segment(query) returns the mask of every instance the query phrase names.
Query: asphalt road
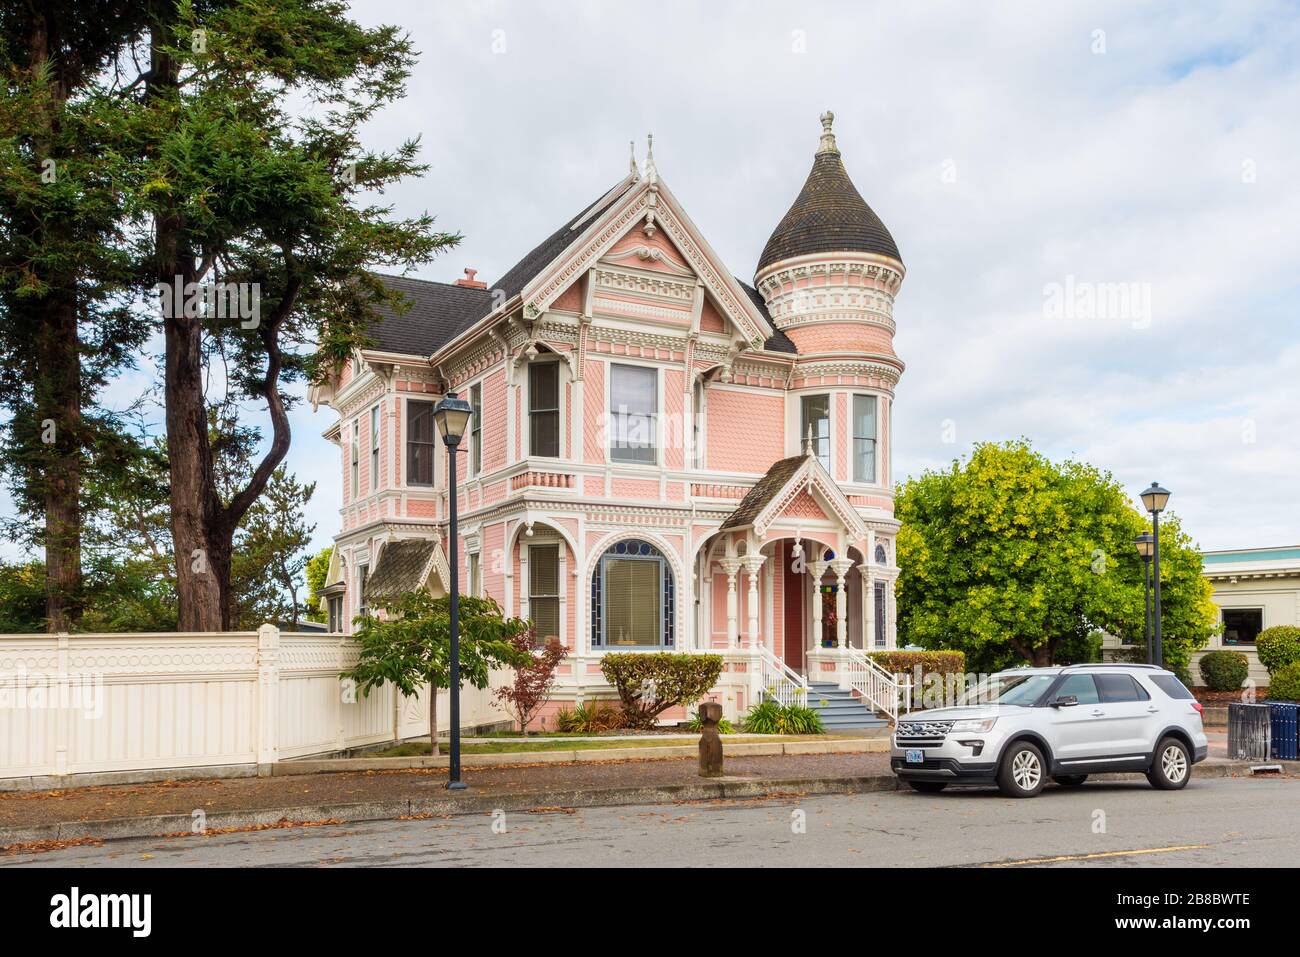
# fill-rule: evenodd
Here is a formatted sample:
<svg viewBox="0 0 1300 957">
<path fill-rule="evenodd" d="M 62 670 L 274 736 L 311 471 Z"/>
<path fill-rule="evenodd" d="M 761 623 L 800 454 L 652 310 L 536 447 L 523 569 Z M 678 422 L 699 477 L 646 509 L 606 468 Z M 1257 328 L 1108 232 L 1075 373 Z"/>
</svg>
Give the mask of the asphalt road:
<svg viewBox="0 0 1300 957">
<path fill-rule="evenodd" d="M 0 860 L 2 867 L 51 866 L 221 867 L 226 866 L 709 866 L 999 865 L 1004 866 L 1295 866 L 1300 864 L 1300 830 L 1294 826 L 1300 803 L 1300 779 L 1194 779 L 1183 792 L 1156 792 L 1142 782 L 1090 783 L 1075 789 L 1050 788 L 1034 800 L 1010 800 L 988 790 L 956 790 L 938 795 L 892 792 L 862 795 L 536 812 L 288 829 L 168 839 L 136 839 Z"/>
</svg>

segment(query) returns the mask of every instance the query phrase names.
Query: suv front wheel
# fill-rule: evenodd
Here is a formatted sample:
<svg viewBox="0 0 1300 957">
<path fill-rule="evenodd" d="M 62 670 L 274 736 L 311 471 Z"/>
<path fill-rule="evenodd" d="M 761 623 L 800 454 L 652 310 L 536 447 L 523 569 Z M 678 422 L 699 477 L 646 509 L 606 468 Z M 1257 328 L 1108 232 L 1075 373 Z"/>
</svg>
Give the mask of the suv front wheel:
<svg viewBox="0 0 1300 957">
<path fill-rule="evenodd" d="M 1162 739 L 1157 746 L 1153 763 L 1147 774 L 1147 778 L 1152 787 L 1165 790 L 1175 790 L 1185 787 L 1190 777 L 1192 763 L 1191 756 L 1185 744 L 1177 738 L 1170 736 Z"/>
<path fill-rule="evenodd" d="M 1002 793 L 1010 797 L 1021 798 L 1035 797 L 1043 788 L 1047 777 L 1045 761 L 1042 752 L 1033 744 L 1027 741 L 1017 741 L 1008 747 L 1003 757 L 997 776 L 997 782 Z"/>
</svg>

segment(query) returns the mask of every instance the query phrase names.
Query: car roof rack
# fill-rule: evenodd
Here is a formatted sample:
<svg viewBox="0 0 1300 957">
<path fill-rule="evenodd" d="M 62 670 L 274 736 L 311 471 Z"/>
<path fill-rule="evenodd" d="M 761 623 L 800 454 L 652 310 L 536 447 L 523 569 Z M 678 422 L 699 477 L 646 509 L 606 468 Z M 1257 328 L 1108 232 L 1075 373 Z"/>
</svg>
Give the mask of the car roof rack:
<svg viewBox="0 0 1300 957">
<path fill-rule="evenodd" d="M 1148 663 L 1097 662 L 1099 663 L 1080 663 L 1063 666 L 1063 670 L 1067 670 L 1085 668 L 1138 668 L 1156 670 L 1165 670 L 1162 666 Z"/>
</svg>

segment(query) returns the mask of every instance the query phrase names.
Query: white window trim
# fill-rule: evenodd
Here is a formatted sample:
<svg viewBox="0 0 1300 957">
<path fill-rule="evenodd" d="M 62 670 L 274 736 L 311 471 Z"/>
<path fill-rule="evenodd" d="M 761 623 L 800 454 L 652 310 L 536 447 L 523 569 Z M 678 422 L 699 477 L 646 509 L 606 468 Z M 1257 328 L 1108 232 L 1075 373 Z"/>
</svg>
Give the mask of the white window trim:
<svg viewBox="0 0 1300 957">
<path fill-rule="evenodd" d="M 382 438 L 383 422 L 382 399 L 368 410 L 370 434 L 369 458 L 370 462 L 369 490 L 372 495 L 379 491 L 379 480 L 382 451 Z"/>
<path fill-rule="evenodd" d="M 803 432 L 802 412 L 803 398 L 826 395 L 828 399 L 828 458 L 825 464 L 828 471 L 834 477 L 837 464 L 836 445 L 836 437 L 839 420 L 836 397 L 837 393 L 834 389 L 823 386 L 809 388 L 792 393 L 794 398 L 788 424 L 789 431 L 796 434 L 793 449 L 789 451 L 789 455 L 802 455 L 807 434 Z"/>
<path fill-rule="evenodd" d="M 465 450 L 468 457 L 467 462 L 467 480 L 479 478 L 483 473 L 482 467 L 483 451 L 481 447 L 483 430 L 483 415 L 484 385 L 485 379 L 481 378 L 476 381 L 468 383 L 465 387 L 467 401 L 473 406 L 473 390 L 477 388 L 479 393 L 479 421 L 478 438 L 474 436 L 472 415 L 467 425 L 467 430 L 469 442 Z M 475 469 L 474 464 L 476 451 L 479 462 L 479 467 Z"/>
<path fill-rule="evenodd" d="M 883 418 L 882 413 L 883 396 L 876 392 L 857 390 L 849 394 L 849 413 L 848 426 L 849 464 L 847 482 L 857 485 L 881 486 L 882 464 L 881 460 L 883 443 L 881 434 Z M 870 480 L 864 482 L 856 479 L 854 475 L 857 460 L 855 428 L 856 418 L 853 407 L 854 399 L 859 396 L 874 398 L 875 440 L 873 459 L 873 474 Z"/>
<path fill-rule="evenodd" d="M 349 471 L 350 503 L 356 503 L 360 498 L 360 415 L 352 420 L 351 437 L 347 450 Z"/>
<path fill-rule="evenodd" d="M 606 427 L 606 439 L 604 443 L 604 464 L 620 469 L 656 471 L 664 466 L 664 411 L 665 405 L 663 365 L 658 362 L 629 357 L 607 358 L 604 380 L 604 400 Z M 654 370 L 656 377 L 655 448 L 655 460 L 651 462 L 617 462 L 612 455 L 613 428 L 612 381 L 613 369 L 615 365 L 635 366 Z"/>
<path fill-rule="evenodd" d="M 533 539 L 526 541 L 521 540 L 520 557 L 520 617 L 526 620 L 530 619 L 531 585 L 528 560 L 531 549 L 537 546 L 557 546 L 557 573 L 558 639 L 568 648 L 567 619 L 568 563 L 570 550 L 566 541 L 558 534 L 547 534 L 538 529 Z"/>
</svg>

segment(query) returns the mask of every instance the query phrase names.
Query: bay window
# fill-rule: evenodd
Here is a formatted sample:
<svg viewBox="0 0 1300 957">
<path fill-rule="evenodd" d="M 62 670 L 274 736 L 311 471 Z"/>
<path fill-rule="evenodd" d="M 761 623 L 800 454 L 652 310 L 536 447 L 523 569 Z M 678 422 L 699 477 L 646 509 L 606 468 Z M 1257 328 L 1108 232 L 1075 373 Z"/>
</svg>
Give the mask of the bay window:
<svg viewBox="0 0 1300 957">
<path fill-rule="evenodd" d="M 799 435 L 799 442 L 801 451 L 811 435 L 814 452 L 825 468 L 830 469 L 830 397 L 826 394 L 802 396 L 801 401 L 801 425 Z"/>
<path fill-rule="evenodd" d="M 853 458 L 853 481 L 871 484 L 876 483 L 877 405 L 876 396 L 856 394 L 852 398 Z"/>
<path fill-rule="evenodd" d="M 559 567 L 559 544 L 545 544 L 528 546 L 529 616 L 534 624 L 537 643 L 544 644 L 549 637 L 558 637 L 560 632 L 559 595 L 560 584 Z"/>
<path fill-rule="evenodd" d="M 414 486 L 432 486 L 434 482 L 434 468 L 436 448 L 436 435 L 433 412 L 435 403 L 421 400 L 407 400 L 407 484 Z"/>
<path fill-rule="evenodd" d="M 647 367 L 612 364 L 610 368 L 610 459 L 614 462 L 654 465 L 656 460 L 658 372 L 653 368 Z"/>
<path fill-rule="evenodd" d="M 535 363 L 529 366 L 528 392 L 529 440 L 529 455 L 539 457 L 559 457 L 560 451 L 559 366 L 557 361 Z"/>
<path fill-rule="evenodd" d="M 675 603 L 675 586 L 671 570 L 661 552 L 645 541 L 626 540 L 609 547 L 598 562 L 593 576 L 591 597 L 593 646 L 613 648 L 626 647 L 672 647 L 674 643 Z"/>
</svg>

